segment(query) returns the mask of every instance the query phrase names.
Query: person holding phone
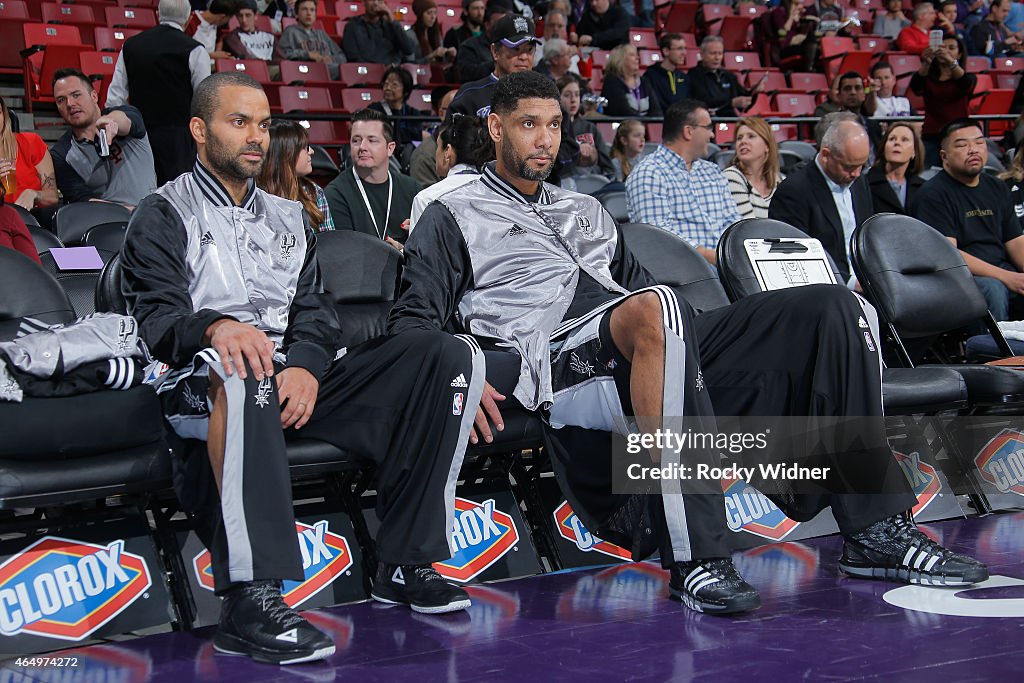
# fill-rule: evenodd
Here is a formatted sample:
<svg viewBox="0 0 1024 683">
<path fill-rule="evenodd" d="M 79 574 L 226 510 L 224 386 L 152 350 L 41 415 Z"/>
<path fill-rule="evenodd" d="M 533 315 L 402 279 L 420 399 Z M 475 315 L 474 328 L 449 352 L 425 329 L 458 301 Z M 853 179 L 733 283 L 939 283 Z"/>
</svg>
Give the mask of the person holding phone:
<svg viewBox="0 0 1024 683">
<path fill-rule="evenodd" d="M 922 63 L 918 72 L 912 76 L 909 86 L 910 90 L 923 98 L 925 111 L 921 134 L 925 149 L 925 162 L 930 166 L 940 165 L 939 154 L 941 131 L 948 122 L 969 116 L 969 103 L 977 82 L 976 76 L 966 73 L 960 62 L 964 57 L 963 45 L 955 36 L 945 35 L 941 47 L 929 47 L 922 54 Z"/>
</svg>

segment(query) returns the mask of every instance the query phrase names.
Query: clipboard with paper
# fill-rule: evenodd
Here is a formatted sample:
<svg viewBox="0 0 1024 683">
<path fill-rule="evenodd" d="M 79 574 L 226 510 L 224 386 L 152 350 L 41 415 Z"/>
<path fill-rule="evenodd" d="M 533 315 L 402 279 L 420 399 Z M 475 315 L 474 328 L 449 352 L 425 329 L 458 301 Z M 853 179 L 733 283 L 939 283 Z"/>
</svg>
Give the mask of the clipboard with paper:
<svg viewBox="0 0 1024 683">
<path fill-rule="evenodd" d="M 810 238 L 788 239 L 772 238 L 768 239 L 744 239 L 744 247 L 762 291 L 771 291 L 798 286 L 817 284 L 837 284 L 827 253 L 817 239 Z"/>
</svg>

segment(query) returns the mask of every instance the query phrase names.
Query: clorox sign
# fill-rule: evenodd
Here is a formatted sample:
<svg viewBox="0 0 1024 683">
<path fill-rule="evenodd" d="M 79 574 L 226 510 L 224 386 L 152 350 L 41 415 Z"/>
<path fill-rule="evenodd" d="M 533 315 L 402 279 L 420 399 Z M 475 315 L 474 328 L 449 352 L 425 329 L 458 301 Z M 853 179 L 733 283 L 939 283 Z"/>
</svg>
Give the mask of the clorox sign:
<svg viewBox="0 0 1024 683">
<path fill-rule="evenodd" d="M 766 496 L 742 479 L 723 479 L 722 483 L 725 499 L 725 513 L 728 526 L 734 532 L 744 531 L 768 539 L 778 541 L 789 535 L 800 524 L 789 518 Z"/>
<path fill-rule="evenodd" d="M 913 452 L 908 455 L 894 451 L 894 455 L 908 479 L 917 498 L 917 502 L 911 511 L 915 517 L 933 501 L 941 489 L 941 483 L 936 471 L 931 465 L 921 460 L 919 452 Z"/>
<path fill-rule="evenodd" d="M 450 539 L 453 556 L 449 561 L 434 563 L 435 569 L 445 577 L 458 582 L 465 582 L 474 578 L 501 558 L 519 542 L 519 536 L 512 517 L 497 509 L 494 500 L 490 499 L 480 503 L 467 499 L 455 498 L 455 517 Z"/>
<path fill-rule="evenodd" d="M 304 578 L 302 582 L 287 580 L 283 582 L 282 596 L 289 607 L 297 607 L 329 585 L 351 567 L 353 563 L 352 553 L 345 537 L 330 532 L 327 520 L 321 520 L 311 526 L 300 522 L 295 523 L 303 564 Z M 195 572 L 201 586 L 211 591 L 215 589 L 209 550 L 205 551 L 193 558 Z"/>
<path fill-rule="evenodd" d="M 596 551 L 610 556 L 629 561 L 632 557 L 631 552 L 621 547 L 601 539 L 588 531 L 567 501 L 563 501 L 553 513 L 559 535 L 576 545 L 579 550 L 586 552 Z"/>
<path fill-rule="evenodd" d="M 105 546 L 57 537 L 46 536 L 0 565 L 0 633 L 5 636 L 28 634 L 71 641 L 81 641 L 126 609 L 151 587 L 151 578 L 144 558 L 124 551 L 124 540 L 116 540 Z"/>
<path fill-rule="evenodd" d="M 1024 433 L 1011 429 L 1005 429 L 984 447 L 974 460 L 984 479 L 995 486 L 1001 492 L 1024 496 Z"/>
</svg>

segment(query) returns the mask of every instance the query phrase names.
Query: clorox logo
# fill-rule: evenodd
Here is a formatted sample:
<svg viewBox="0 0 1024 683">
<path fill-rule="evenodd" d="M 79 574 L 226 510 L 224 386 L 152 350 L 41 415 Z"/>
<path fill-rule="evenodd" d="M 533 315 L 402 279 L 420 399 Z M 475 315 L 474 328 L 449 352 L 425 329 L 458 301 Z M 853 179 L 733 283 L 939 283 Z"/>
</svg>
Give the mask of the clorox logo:
<svg viewBox="0 0 1024 683">
<path fill-rule="evenodd" d="M 742 479 L 723 479 L 722 483 L 725 499 L 725 513 L 728 526 L 734 532 L 744 531 L 754 535 L 776 541 L 783 539 L 799 526 L 799 523 L 789 518 L 766 496 Z"/>
<path fill-rule="evenodd" d="M 920 459 L 919 452 L 914 452 L 908 455 L 894 451 L 895 456 L 910 483 L 917 498 L 917 502 L 911 511 L 915 517 L 933 501 L 941 489 L 941 483 L 934 467 Z"/>
<path fill-rule="evenodd" d="M 117 616 L 144 594 L 151 587 L 151 576 L 143 558 L 124 551 L 124 540 L 117 540 L 105 546 L 51 536 L 46 536 L 0 565 L 0 632 L 5 636 L 15 636 L 23 633 L 71 641 L 80 641 Z"/>
<path fill-rule="evenodd" d="M 490 499 L 481 503 L 457 497 L 454 504 L 456 512 L 449 545 L 453 550 L 453 557 L 445 562 L 434 563 L 435 569 L 445 577 L 458 582 L 465 582 L 474 578 L 501 558 L 518 543 L 519 537 L 513 519 L 496 508 L 494 500 Z"/>
<path fill-rule="evenodd" d="M 596 551 L 620 559 L 629 561 L 632 557 L 631 552 L 621 547 L 601 539 L 588 531 L 567 501 L 563 501 L 553 513 L 559 535 L 576 545 L 579 550 L 586 552 Z"/>
<path fill-rule="evenodd" d="M 984 479 L 995 486 L 1001 492 L 1024 496 L 1024 433 L 1011 429 L 1005 429 L 984 447 L 974 460 Z"/>
<path fill-rule="evenodd" d="M 283 582 L 282 596 L 289 607 L 296 607 L 321 591 L 351 567 L 353 563 L 352 553 L 345 537 L 329 532 L 327 520 L 321 520 L 311 526 L 300 522 L 295 523 L 296 530 L 303 563 L 304 578 L 302 582 L 287 580 Z M 215 589 L 209 550 L 205 551 L 193 558 L 195 572 L 201 586 L 211 591 Z"/>
</svg>

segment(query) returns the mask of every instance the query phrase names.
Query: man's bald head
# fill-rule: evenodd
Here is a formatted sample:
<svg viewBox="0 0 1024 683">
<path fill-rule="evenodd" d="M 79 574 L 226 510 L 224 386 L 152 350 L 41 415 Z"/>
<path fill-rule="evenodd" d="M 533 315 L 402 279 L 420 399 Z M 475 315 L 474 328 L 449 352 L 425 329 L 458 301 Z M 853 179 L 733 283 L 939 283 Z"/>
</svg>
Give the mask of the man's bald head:
<svg viewBox="0 0 1024 683">
<path fill-rule="evenodd" d="M 855 181 L 860 175 L 870 156 L 870 141 L 866 131 L 859 121 L 844 119 L 836 122 L 826 130 L 820 145 L 819 162 L 828 177 L 835 183 L 845 186 Z"/>
</svg>

